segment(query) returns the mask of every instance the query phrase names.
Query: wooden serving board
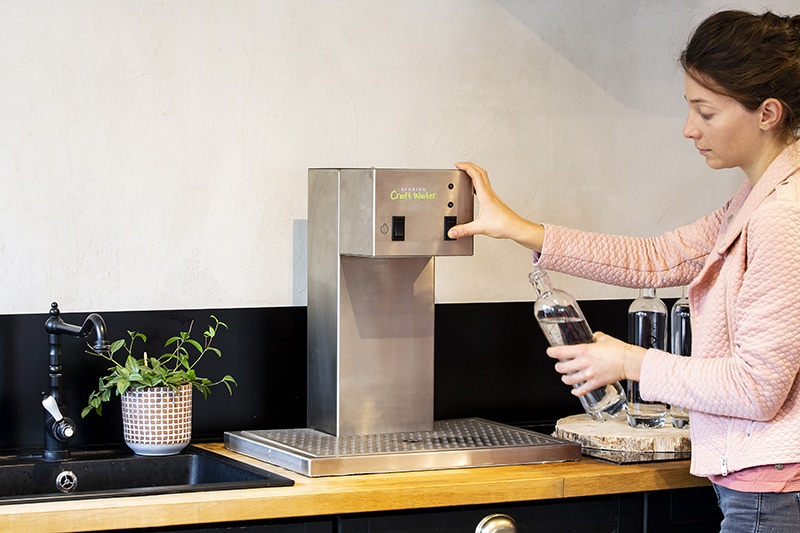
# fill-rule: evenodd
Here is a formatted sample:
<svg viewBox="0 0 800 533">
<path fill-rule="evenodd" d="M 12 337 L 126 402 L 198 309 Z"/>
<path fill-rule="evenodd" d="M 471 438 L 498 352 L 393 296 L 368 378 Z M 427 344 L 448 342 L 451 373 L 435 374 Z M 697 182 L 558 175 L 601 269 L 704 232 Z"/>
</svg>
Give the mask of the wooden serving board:
<svg viewBox="0 0 800 533">
<path fill-rule="evenodd" d="M 585 448 L 643 453 L 664 452 L 691 452 L 689 429 L 680 429 L 672 427 L 668 419 L 668 425 L 660 429 L 642 428 L 636 428 L 629 426 L 625 418 L 603 422 L 597 422 L 585 414 L 579 414 L 558 420 L 553 436 L 579 443 Z"/>
</svg>

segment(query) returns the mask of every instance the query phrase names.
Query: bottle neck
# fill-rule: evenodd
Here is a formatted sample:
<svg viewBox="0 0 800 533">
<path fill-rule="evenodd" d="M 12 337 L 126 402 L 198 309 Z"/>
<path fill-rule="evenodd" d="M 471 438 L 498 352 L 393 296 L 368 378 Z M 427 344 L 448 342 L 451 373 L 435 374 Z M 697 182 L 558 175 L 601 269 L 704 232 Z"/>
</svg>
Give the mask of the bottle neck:
<svg viewBox="0 0 800 533">
<path fill-rule="evenodd" d="M 639 290 L 639 295 L 640 297 L 649 298 L 655 298 L 657 297 L 655 288 L 643 288 Z"/>
<path fill-rule="evenodd" d="M 537 295 L 537 299 L 540 299 L 552 293 L 554 290 L 552 283 L 546 271 L 539 268 L 535 268 L 529 275 L 529 280 L 533 287 Z"/>
</svg>

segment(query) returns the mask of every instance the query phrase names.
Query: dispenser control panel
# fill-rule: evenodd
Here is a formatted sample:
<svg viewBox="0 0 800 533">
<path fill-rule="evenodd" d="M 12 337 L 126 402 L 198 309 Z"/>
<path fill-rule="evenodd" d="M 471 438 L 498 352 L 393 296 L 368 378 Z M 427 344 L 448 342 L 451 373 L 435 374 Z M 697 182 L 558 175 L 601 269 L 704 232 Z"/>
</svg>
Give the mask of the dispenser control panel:
<svg viewBox="0 0 800 533">
<path fill-rule="evenodd" d="M 341 254 L 372 257 L 451 256 L 467 256 L 473 254 L 473 238 L 452 239 L 447 236 L 447 231 L 455 225 L 471 221 L 474 215 L 473 187 L 470 178 L 461 170 L 445 170 L 383 169 L 371 168 L 367 169 L 341 169 L 339 175 L 339 210 L 340 224 L 339 245 Z"/>
</svg>

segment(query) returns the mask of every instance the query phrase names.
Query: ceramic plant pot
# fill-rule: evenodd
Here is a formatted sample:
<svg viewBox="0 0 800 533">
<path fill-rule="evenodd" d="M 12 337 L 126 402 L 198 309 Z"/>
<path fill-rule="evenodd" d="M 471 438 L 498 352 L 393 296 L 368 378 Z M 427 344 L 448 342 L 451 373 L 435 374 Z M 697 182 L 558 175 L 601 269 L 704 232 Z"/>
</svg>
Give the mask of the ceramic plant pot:
<svg viewBox="0 0 800 533">
<path fill-rule="evenodd" d="M 188 383 L 175 390 L 168 387 L 155 387 L 127 391 L 122 397 L 122 412 L 124 439 L 128 447 L 139 455 L 155 456 L 176 454 L 189 444 L 191 438 L 192 420 L 192 386 Z"/>
</svg>

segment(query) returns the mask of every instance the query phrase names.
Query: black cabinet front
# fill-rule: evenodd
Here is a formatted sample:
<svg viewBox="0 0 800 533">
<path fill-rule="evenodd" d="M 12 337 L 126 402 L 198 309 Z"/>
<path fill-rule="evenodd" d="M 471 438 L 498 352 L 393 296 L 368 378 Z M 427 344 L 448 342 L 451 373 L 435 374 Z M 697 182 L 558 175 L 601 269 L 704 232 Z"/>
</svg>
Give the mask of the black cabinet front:
<svg viewBox="0 0 800 533">
<path fill-rule="evenodd" d="M 579 498 L 538 501 L 504 505 L 472 506 L 432 510 L 423 510 L 389 513 L 376 513 L 340 517 L 338 533 L 473 533 L 481 522 L 488 516 L 496 514 L 506 515 L 512 519 L 520 533 L 639 533 L 718 533 L 721 519 L 712 488 L 705 487 L 698 489 L 688 489 Z"/>
</svg>

